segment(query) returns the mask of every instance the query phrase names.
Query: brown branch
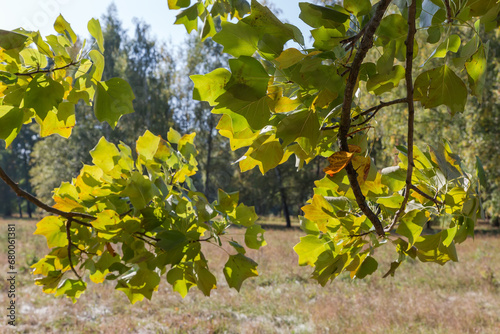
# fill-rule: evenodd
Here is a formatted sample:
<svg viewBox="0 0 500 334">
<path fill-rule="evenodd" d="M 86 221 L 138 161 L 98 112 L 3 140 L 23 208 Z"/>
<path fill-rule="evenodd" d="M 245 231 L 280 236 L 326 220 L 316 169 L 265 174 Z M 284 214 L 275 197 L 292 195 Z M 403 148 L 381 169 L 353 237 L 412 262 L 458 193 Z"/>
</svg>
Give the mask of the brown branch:
<svg viewBox="0 0 500 334">
<path fill-rule="evenodd" d="M 75 219 L 73 218 L 77 217 L 92 220 L 97 219 L 93 216 L 88 214 L 76 212 L 67 212 L 56 209 L 42 202 L 36 197 L 20 188 L 18 184 L 13 181 L 5 172 L 0 166 L 0 178 L 15 192 L 17 196 L 24 198 L 38 207 L 42 209 L 47 212 L 55 214 L 74 221 L 80 224 L 85 226 L 92 227 L 92 225 Z"/>
<path fill-rule="evenodd" d="M 432 201 L 437 205 L 444 205 L 444 203 L 429 195 L 424 192 L 414 185 L 412 183 L 409 188 L 413 190 L 422 196 Z"/>
<path fill-rule="evenodd" d="M 369 108 L 351 119 L 351 122 L 356 120 L 363 116 L 364 116 L 373 112 L 373 114 L 369 116 L 368 120 L 363 121 L 362 123 L 350 125 L 353 127 L 361 125 L 366 123 L 373 118 L 378 111 L 385 107 L 390 106 L 395 104 L 406 103 L 407 103 L 407 99 L 405 98 L 399 98 L 401 99 L 397 99 L 387 102 L 380 101 L 380 104 Z M 337 125 L 333 126 L 324 127 L 320 130 L 330 130 L 335 129 L 339 127 L 339 125 Z"/>
<path fill-rule="evenodd" d="M 409 8 L 408 17 L 408 35 L 405 43 L 406 45 L 406 64 L 405 73 L 407 96 L 408 111 L 407 140 L 408 147 L 407 152 L 408 161 L 406 183 L 405 193 L 403 201 L 400 207 L 396 213 L 390 225 L 386 229 L 386 231 L 390 232 L 404 212 L 410 195 L 410 189 L 412 189 L 412 177 L 414 164 L 413 161 L 414 126 L 414 117 L 415 111 L 413 97 L 413 81 L 412 74 L 414 38 L 416 31 L 416 0 L 413 0 Z"/>
<path fill-rule="evenodd" d="M 44 73 L 50 73 L 54 71 L 61 70 L 65 69 L 71 66 L 76 65 L 79 63 L 77 62 L 72 62 L 64 66 L 56 68 L 45 70 L 41 70 L 39 69 L 35 71 L 22 73 L 14 73 L 15 75 L 20 76 L 31 76 L 35 74 Z"/>
<path fill-rule="evenodd" d="M 68 250 L 68 254 L 69 264 L 71 268 L 74 273 L 80 280 L 82 279 L 74 267 L 72 260 L 71 253 L 72 255 L 71 247 L 74 246 L 71 240 L 71 235 L 70 231 L 72 219 L 68 219 L 66 225 L 66 231 L 68 243 L 67 250 Z"/>
<path fill-rule="evenodd" d="M 357 81 L 360 67 L 367 53 L 373 45 L 374 35 L 391 0 L 381 0 L 378 4 L 377 8 L 373 16 L 367 25 L 363 29 L 363 37 L 359 47 L 351 65 L 351 69 L 346 84 L 340 125 L 339 140 L 340 150 L 349 152 L 347 138 L 351 124 L 351 106 L 353 99 L 354 91 Z M 357 180 L 357 174 L 351 162 L 350 161 L 346 167 L 349 181 L 359 207 L 372 223 L 378 235 L 382 237 L 385 233 L 381 222 L 378 217 L 368 206 Z"/>
<path fill-rule="evenodd" d="M 157 242 L 161 239 L 159 239 L 149 236 L 146 234 L 142 232 L 134 232 L 134 234 L 137 234 L 150 239 L 155 241 Z"/>
<path fill-rule="evenodd" d="M 446 8 L 447 20 L 448 23 L 452 23 L 453 19 L 452 11 L 449 0 L 443 0 L 444 3 Z"/>
<path fill-rule="evenodd" d="M 339 43 L 347 50 L 350 49 L 352 50 L 357 42 L 364 34 L 368 25 L 367 23 L 356 35 L 355 35 L 340 41 Z"/>
</svg>

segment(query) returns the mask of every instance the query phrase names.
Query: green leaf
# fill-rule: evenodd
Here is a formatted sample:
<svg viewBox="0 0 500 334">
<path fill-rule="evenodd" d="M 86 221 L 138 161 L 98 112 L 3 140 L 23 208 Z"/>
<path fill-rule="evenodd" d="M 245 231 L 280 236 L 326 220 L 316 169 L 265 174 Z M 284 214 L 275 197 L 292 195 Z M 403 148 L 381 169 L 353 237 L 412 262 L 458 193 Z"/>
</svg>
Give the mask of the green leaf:
<svg viewBox="0 0 500 334">
<path fill-rule="evenodd" d="M 254 249 L 258 249 L 264 246 L 268 243 L 264 240 L 264 234 L 265 230 L 259 225 L 253 225 L 249 227 L 248 227 L 245 233 L 245 244 L 250 248 Z"/>
<path fill-rule="evenodd" d="M 381 170 L 382 175 L 381 180 L 382 184 L 387 185 L 392 192 L 397 192 L 404 188 L 406 180 L 406 170 L 401 169 L 398 165 L 393 167 L 388 167 Z"/>
<path fill-rule="evenodd" d="M 272 102 L 271 98 L 266 95 L 259 99 L 251 101 L 241 100 L 235 97 L 231 93 L 227 92 L 217 99 L 218 105 L 211 111 L 216 114 L 233 113 L 239 114 L 244 117 L 252 129 L 259 130 L 268 124 L 269 119 L 271 115 L 271 112 L 269 104 Z"/>
<path fill-rule="evenodd" d="M 97 50 L 94 50 L 90 51 L 89 56 L 90 57 L 92 61 L 91 76 L 97 82 L 101 80 L 104 69 L 105 61 L 104 56 Z"/>
<path fill-rule="evenodd" d="M 381 22 L 376 32 L 379 37 L 382 44 L 384 45 L 394 40 L 400 40 L 404 41 L 406 39 L 408 28 L 408 24 L 406 20 L 401 15 L 397 14 L 391 14 L 384 17 Z"/>
<path fill-rule="evenodd" d="M 7 148 L 16 137 L 20 131 L 23 123 L 24 117 L 24 113 L 18 108 L 12 106 L 4 105 L 0 105 L 0 139 L 5 140 Z"/>
<path fill-rule="evenodd" d="M 62 15 L 59 15 L 56 20 L 54 24 L 54 29 L 59 33 L 64 35 L 70 39 L 73 44 L 76 43 L 77 37 L 70 25 L 63 17 Z"/>
<path fill-rule="evenodd" d="M 231 73 L 226 69 L 222 68 L 219 68 L 205 75 L 191 75 L 190 77 L 194 84 L 193 99 L 200 101 L 204 101 L 208 102 L 212 106 L 217 105 L 216 100 L 219 96 L 226 92 L 225 87 L 231 77 Z"/>
<path fill-rule="evenodd" d="M 252 101 L 266 96 L 269 80 L 269 76 L 267 72 L 259 61 L 252 57 L 246 56 L 241 56 L 236 59 L 230 59 L 228 62 L 232 75 L 226 87 L 227 91 L 232 93 L 236 98 L 248 101 Z"/>
<path fill-rule="evenodd" d="M 461 112 L 464 110 L 467 99 L 467 89 L 463 81 L 446 65 L 444 65 L 425 72 L 421 74 L 416 78 L 414 86 L 414 101 L 420 101 L 425 108 L 434 108 L 441 105 L 446 105 L 450 110 L 453 116 L 457 112 Z"/>
<path fill-rule="evenodd" d="M 369 275 L 373 274 L 377 269 L 378 267 L 378 263 L 373 257 L 369 256 L 367 256 L 362 263 L 356 272 L 355 277 L 355 278 L 362 279 Z"/>
<path fill-rule="evenodd" d="M 158 235 L 159 241 L 155 244 L 162 249 L 167 252 L 182 250 L 189 242 L 185 234 L 179 231 L 173 230 L 169 230 L 162 232 Z"/>
<path fill-rule="evenodd" d="M 59 296 L 63 295 L 63 294 L 72 299 L 73 303 L 76 303 L 77 300 L 86 289 L 87 286 L 86 283 L 81 280 L 77 280 L 67 279 L 61 284 L 59 284 L 55 294 L 55 296 Z"/>
<path fill-rule="evenodd" d="M 68 242 L 65 227 L 65 223 L 60 217 L 52 216 L 47 216 L 40 221 L 36 224 L 37 228 L 34 234 L 37 235 L 41 235 L 45 236 L 47 240 L 47 244 L 49 248 L 60 247 L 64 247 L 68 245 Z"/>
<path fill-rule="evenodd" d="M 72 134 L 72 130 L 76 123 L 75 112 L 75 104 L 67 102 L 61 102 L 57 108 L 57 114 L 54 112 L 48 112 L 44 119 L 40 119 L 37 115 L 36 120 L 41 125 L 40 134 L 43 137 L 48 136 L 56 133 L 65 138 L 67 138 Z"/>
<path fill-rule="evenodd" d="M 159 195 L 159 191 L 150 179 L 144 175 L 136 171 L 131 174 L 127 187 L 123 190 L 122 194 L 128 197 L 134 208 L 140 210 L 146 207 L 153 197 Z"/>
<path fill-rule="evenodd" d="M 408 212 L 402 217 L 399 226 L 395 232 L 408 238 L 408 247 L 407 251 L 411 248 L 423 230 L 423 227 L 428 220 L 428 216 L 425 211 L 413 210 Z"/>
<path fill-rule="evenodd" d="M 92 155 L 92 160 L 94 164 L 102 169 L 106 173 L 114 169 L 120 154 L 118 150 L 115 145 L 109 142 L 103 137 L 101 137 L 97 145 L 90 152 L 91 157 Z"/>
<path fill-rule="evenodd" d="M 282 146 L 287 146 L 298 138 L 305 138 L 308 142 L 307 147 L 302 147 L 308 154 L 312 148 L 313 150 L 318 142 L 320 134 L 320 125 L 317 113 L 311 110 L 304 110 L 293 113 L 289 116 L 285 117 L 277 126 L 277 137 L 283 140 Z"/>
<path fill-rule="evenodd" d="M 26 42 L 28 41 L 28 37 L 22 34 L 17 33 L 12 31 L 0 30 L 0 47 L 6 50 L 10 50 L 23 48 Z"/>
<path fill-rule="evenodd" d="M 88 23 L 87 27 L 89 32 L 91 35 L 96 41 L 98 46 L 101 53 L 104 53 L 104 39 L 99 20 L 97 19 L 92 18 Z"/>
<path fill-rule="evenodd" d="M 22 50 L 21 49 L 20 56 L 21 56 L 23 60 L 24 66 L 28 67 L 39 68 L 43 68 L 47 67 L 48 64 L 47 57 L 41 53 L 36 49 L 26 48 Z"/>
<path fill-rule="evenodd" d="M 473 94 L 479 98 L 481 98 L 483 92 L 486 79 L 487 71 L 487 58 L 489 46 L 489 40 L 488 43 L 480 45 L 477 51 L 470 60 L 465 63 L 465 67 L 467 71 L 469 81 L 469 85 Z"/>
<path fill-rule="evenodd" d="M 366 87 L 369 92 L 372 92 L 377 95 L 381 95 L 383 93 L 390 91 L 394 88 L 398 86 L 400 81 L 404 78 L 405 74 L 405 70 L 403 66 L 399 65 L 395 65 L 389 73 L 385 74 L 377 74 L 371 77 L 367 82 Z"/>
<path fill-rule="evenodd" d="M 369 14 L 372 7 L 370 1 L 371 0 L 344 0 L 343 4 L 345 9 L 350 12 L 354 14 L 356 16 L 360 16 Z"/>
<path fill-rule="evenodd" d="M 195 272 L 197 276 L 197 284 L 198 288 L 202 291 L 205 296 L 210 296 L 211 291 L 216 288 L 217 281 L 215 276 L 210 272 L 204 261 L 196 261 L 194 265 Z"/>
<path fill-rule="evenodd" d="M 442 265 L 451 260 L 456 262 L 458 259 L 455 247 L 453 242 L 447 248 L 443 243 L 448 237 L 448 230 L 444 230 L 432 235 L 428 235 L 420 236 L 414 246 L 417 248 L 417 255 L 420 261 L 425 262 L 434 262 L 438 263 Z"/>
<path fill-rule="evenodd" d="M 15 74 L 9 72 L 1 71 L 0 72 L 0 82 L 2 82 L 5 84 L 9 85 L 14 84 L 17 82 L 18 78 Z"/>
<path fill-rule="evenodd" d="M 232 212 L 229 216 L 233 218 L 231 221 L 231 223 L 248 227 L 252 226 L 258 218 L 258 217 L 253 206 L 252 207 L 244 205 L 245 204 L 240 203 L 236 208 L 236 209 L 233 214 Z M 230 194 L 233 195 L 235 194 Z"/>
<path fill-rule="evenodd" d="M 173 129 L 170 126 L 169 131 L 167 134 L 167 138 L 169 142 L 174 144 L 178 144 L 181 138 L 181 137 L 180 133 Z"/>
<path fill-rule="evenodd" d="M 448 36 L 438 47 L 431 55 L 430 58 L 444 58 L 446 55 L 448 51 L 450 51 L 456 53 L 461 45 L 461 40 L 459 36 L 455 34 Z"/>
<path fill-rule="evenodd" d="M 475 165 L 476 175 L 477 176 L 481 186 L 484 187 L 486 187 L 487 183 L 486 175 L 482 164 L 478 156 L 476 156 L 476 161 Z"/>
<path fill-rule="evenodd" d="M 41 74 L 39 74 L 28 84 L 24 98 L 24 108 L 33 108 L 38 117 L 42 120 L 44 120 L 49 112 L 54 111 L 54 112 L 62 101 L 65 91 L 63 86 L 48 76 Z"/>
<path fill-rule="evenodd" d="M 283 148 L 278 140 L 273 140 L 260 145 L 257 149 L 250 153 L 250 157 L 260 162 L 259 168 L 262 174 L 264 174 L 271 169 L 279 165 L 282 160 L 283 156 Z"/>
<path fill-rule="evenodd" d="M 298 262 L 299 266 L 311 265 L 309 266 L 314 266 L 320 254 L 324 252 L 327 248 L 326 247 L 327 242 L 323 239 L 318 238 L 317 236 L 311 235 L 307 235 L 300 238 L 300 242 L 296 245 L 293 248 L 299 257 Z"/>
<path fill-rule="evenodd" d="M 119 280 L 115 289 L 122 291 L 126 294 L 132 304 L 133 304 L 144 299 L 144 297 L 151 299 L 153 292 L 157 290 L 160 280 L 159 275 L 154 271 L 146 269 L 141 268 L 136 271 L 135 269 L 129 273 L 125 275 Z"/>
<path fill-rule="evenodd" d="M 196 285 L 196 278 L 194 274 L 192 266 L 185 264 L 177 265 L 167 272 L 167 280 L 172 286 L 174 291 L 178 292 L 183 299 L 187 294 L 189 289 Z"/>
<path fill-rule="evenodd" d="M 169 9 L 177 9 L 189 7 L 191 1 L 189 0 L 168 0 L 168 5 Z"/>
<path fill-rule="evenodd" d="M 247 24 L 239 20 L 236 24 L 228 22 L 222 22 L 222 27 L 221 31 L 214 35 L 213 40 L 223 46 L 223 52 L 231 55 L 235 57 L 246 56 L 251 56 L 256 52 L 259 39 L 259 35 L 257 31 Z"/>
<path fill-rule="evenodd" d="M 334 9 L 303 2 L 302 1 L 299 5 L 301 12 L 299 18 L 301 19 L 307 24 L 314 28 L 318 28 L 323 26 L 326 28 L 333 28 L 341 26 L 345 22 L 349 19 L 349 15 L 341 12 Z"/>
<path fill-rule="evenodd" d="M 139 137 L 136 143 L 136 151 L 141 157 L 147 161 L 149 160 L 153 160 L 154 156 L 158 149 L 160 142 L 161 138 L 158 136 L 156 136 L 147 129 L 143 136 Z"/>
<path fill-rule="evenodd" d="M 198 17 L 204 13 L 205 9 L 202 2 L 196 2 L 195 4 L 188 8 L 184 10 L 176 16 L 176 20 L 173 24 L 180 24 L 184 25 L 189 34 L 192 30 L 197 30 L 198 24 Z"/>
<path fill-rule="evenodd" d="M 118 78 L 113 78 L 103 82 L 98 82 L 94 105 L 94 112 L 98 120 L 102 122 L 105 121 L 113 128 L 117 125 L 118 120 L 124 115 L 134 112 L 132 100 L 136 99 L 129 84 L 125 80 Z"/>
<path fill-rule="evenodd" d="M 231 255 L 225 265 L 224 269 L 223 269 L 226 280 L 229 286 L 230 287 L 234 288 L 239 292 L 243 281 L 248 278 L 258 276 L 257 267 L 257 263 L 251 259 L 241 254 Z"/>
</svg>

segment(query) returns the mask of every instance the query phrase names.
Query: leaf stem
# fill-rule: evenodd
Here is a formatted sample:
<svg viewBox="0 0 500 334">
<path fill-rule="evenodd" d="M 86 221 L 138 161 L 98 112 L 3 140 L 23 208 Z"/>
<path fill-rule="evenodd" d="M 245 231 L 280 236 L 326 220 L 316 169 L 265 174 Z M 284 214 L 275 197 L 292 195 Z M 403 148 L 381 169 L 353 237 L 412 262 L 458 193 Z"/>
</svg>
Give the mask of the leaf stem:
<svg viewBox="0 0 500 334">
<path fill-rule="evenodd" d="M 68 251 L 68 256 L 69 264 L 71 268 L 74 273 L 80 280 L 82 279 L 74 267 L 72 260 L 72 253 L 71 249 L 73 245 L 74 246 L 72 242 L 71 239 L 71 235 L 70 231 L 72 220 L 70 217 L 67 221 L 66 226 L 66 231 L 68 243 L 67 249 Z M 77 249 L 78 247 L 75 246 Z"/>
<path fill-rule="evenodd" d="M 15 75 L 20 76 L 31 76 L 35 74 L 44 73 L 50 73 L 54 71 L 61 70 L 65 69 L 71 66 L 77 65 L 79 63 L 77 62 L 72 61 L 72 62 L 68 64 L 61 67 L 44 70 L 37 69 L 36 71 L 21 73 L 14 73 Z"/>
</svg>

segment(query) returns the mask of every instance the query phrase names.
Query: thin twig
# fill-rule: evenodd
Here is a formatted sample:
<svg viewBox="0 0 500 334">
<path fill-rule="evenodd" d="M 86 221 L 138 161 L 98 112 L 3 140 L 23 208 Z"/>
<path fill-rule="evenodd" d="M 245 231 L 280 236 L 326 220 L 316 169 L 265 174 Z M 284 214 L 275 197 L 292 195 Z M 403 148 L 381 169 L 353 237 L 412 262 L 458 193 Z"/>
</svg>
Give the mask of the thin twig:
<svg viewBox="0 0 500 334">
<path fill-rule="evenodd" d="M 68 219 L 66 225 L 66 231 L 68 243 L 67 249 L 68 251 L 68 256 L 69 264 L 71 268 L 74 273 L 80 280 L 82 279 L 74 267 L 72 260 L 71 254 L 72 254 L 71 248 L 73 245 L 71 239 L 71 235 L 70 231 L 72 219 Z"/>
<path fill-rule="evenodd" d="M 64 66 L 56 68 L 44 70 L 37 69 L 36 71 L 21 73 L 14 73 L 15 75 L 20 76 L 31 76 L 35 74 L 44 73 L 50 73 L 54 71 L 61 70 L 65 69 L 71 66 L 76 65 L 79 63 L 77 62 L 72 62 Z"/>
<path fill-rule="evenodd" d="M 424 192 L 417 187 L 415 185 L 411 184 L 410 189 L 414 190 L 416 192 L 422 196 L 432 201 L 437 205 L 444 205 L 444 203 L 429 195 Z"/>
<path fill-rule="evenodd" d="M 354 47 L 357 41 L 362 37 L 365 32 L 366 29 L 368 25 L 367 23 L 356 35 L 353 36 L 340 41 L 340 43 L 346 50 L 351 49 L 351 50 L 355 48 Z"/>
<path fill-rule="evenodd" d="M 340 124 L 339 129 L 339 146 L 342 151 L 349 151 L 348 146 L 347 139 L 351 123 L 351 106 L 353 99 L 354 91 L 358 78 L 360 67 L 367 53 L 373 45 L 374 35 L 391 0 L 381 0 L 378 4 L 376 11 L 368 23 L 362 30 L 363 37 L 359 47 L 351 65 L 351 69 L 346 84 Z M 358 205 L 361 210 L 373 224 L 378 235 L 382 237 L 385 233 L 381 222 L 378 217 L 368 206 L 357 180 L 357 174 L 351 162 L 350 161 L 346 167 L 349 181 Z M 350 45 L 354 45 L 350 39 Z"/>
<path fill-rule="evenodd" d="M 404 212 L 407 204 L 412 186 L 412 177 L 414 164 L 413 161 L 414 126 L 414 117 L 415 111 L 413 97 L 413 81 L 412 74 L 414 37 L 416 32 L 416 0 L 413 0 L 409 8 L 408 17 L 408 35 L 405 43 L 406 45 L 406 63 L 405 74 L 407 95 L 408 113 L 408 125 L 407 142 L 408 146 L 407 151 L 408 163 L 407 170 L 405 195 L 402 203 L 395 215 L 390 225 L 386 228 L 386 232 L 390 232 L 398 222 L 399 219 Z"/>
<path fill-rule="evenodd" d="M 380 101 L 380 104 L 369 108 L 351 119 L 351 122 L 356 120 L 363 116 L 364 116 L 373 112 L 373 114 L 369 116 L 368 120 L 363 121 L 362 123 L 350 125 L 353 127 L 361 125 L 366 123 L 374 117 L 378 111 L 385 107 L 390 106 L 395 104 L 406 103 L 407 103 L 407 98 L 399 98 L 401 99 L 397 99 L 387 102 Z M 324 127 L 320 130 L 330 130 L 335 129 L 339 127 L 339 125 L 335 125 L 335 126 Z"/>
<path fill-rule="evenodd" d="M 134 232 L 134 234 L 136 234 L 140 235 L 144 237 L 146 237 L 157 242 L 161 239 L 159 239 L 155 238 L 151 236 L 149 236 L 146 234 L 142 232 Z"/>
</svg>

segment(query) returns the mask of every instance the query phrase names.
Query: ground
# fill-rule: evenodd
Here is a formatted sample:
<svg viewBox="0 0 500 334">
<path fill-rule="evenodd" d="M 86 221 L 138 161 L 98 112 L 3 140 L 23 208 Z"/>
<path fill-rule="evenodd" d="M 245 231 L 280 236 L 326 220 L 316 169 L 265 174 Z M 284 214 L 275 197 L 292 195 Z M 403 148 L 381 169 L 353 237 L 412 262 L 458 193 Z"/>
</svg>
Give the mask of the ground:
<svg viewBox="0 0 500 334">
<path fill-rule="evenodd" d="M 483 233 L 457 247 L 460 261 L 442 266 L 411 261 L 402 265 L 394 277 L 381 278 L 393 257 L 391 253 L 383 251 L 375 253 L 382 269 L 364 280 L 352 280 L 345 274 L 323 288 L 309 278 L 312 267 L 299 267 L 292 248 L 303 233 L 299 230 L 270 229 L 266 232 L 267 246 L 250 254 L 259 264 L 259 277 L 245 281 L 240 293 L 226 286 L 221 269 L 218 273 L 219 286 L 209 299 L 194 289 L 183 300 L 163 279 L 158 291 L 151 299 L 131 305 L 124 294 L 115 290 L 112 283 L 96 285 L 90 282 L 87 291 L 75 305 L 67 299 L 44 294 L 40 287 L 34 285 L 29 266 L 46 253 L 46 242 L 43 237 L 34 235 L 36 220 L 0 220 L 0 248 L 4 254 L 0 258 L 0 302 L 5 315 L 1 316 L 0 332 L 43 333 L 449 333 L 500 333 L 500 236 Z M 7 325 L 6 309 L 8 301 L 7 262 L 7 223 L 15 223 L 17 232 L 17 325 L 14 329 Z M 213 247 L 208 250 L 211 267 L 221 268 L 227 256 L 225 252 Z M 233 238 L 239 238 L 240 231 L 236 229 L 231 231 Z"/>
</svg>

